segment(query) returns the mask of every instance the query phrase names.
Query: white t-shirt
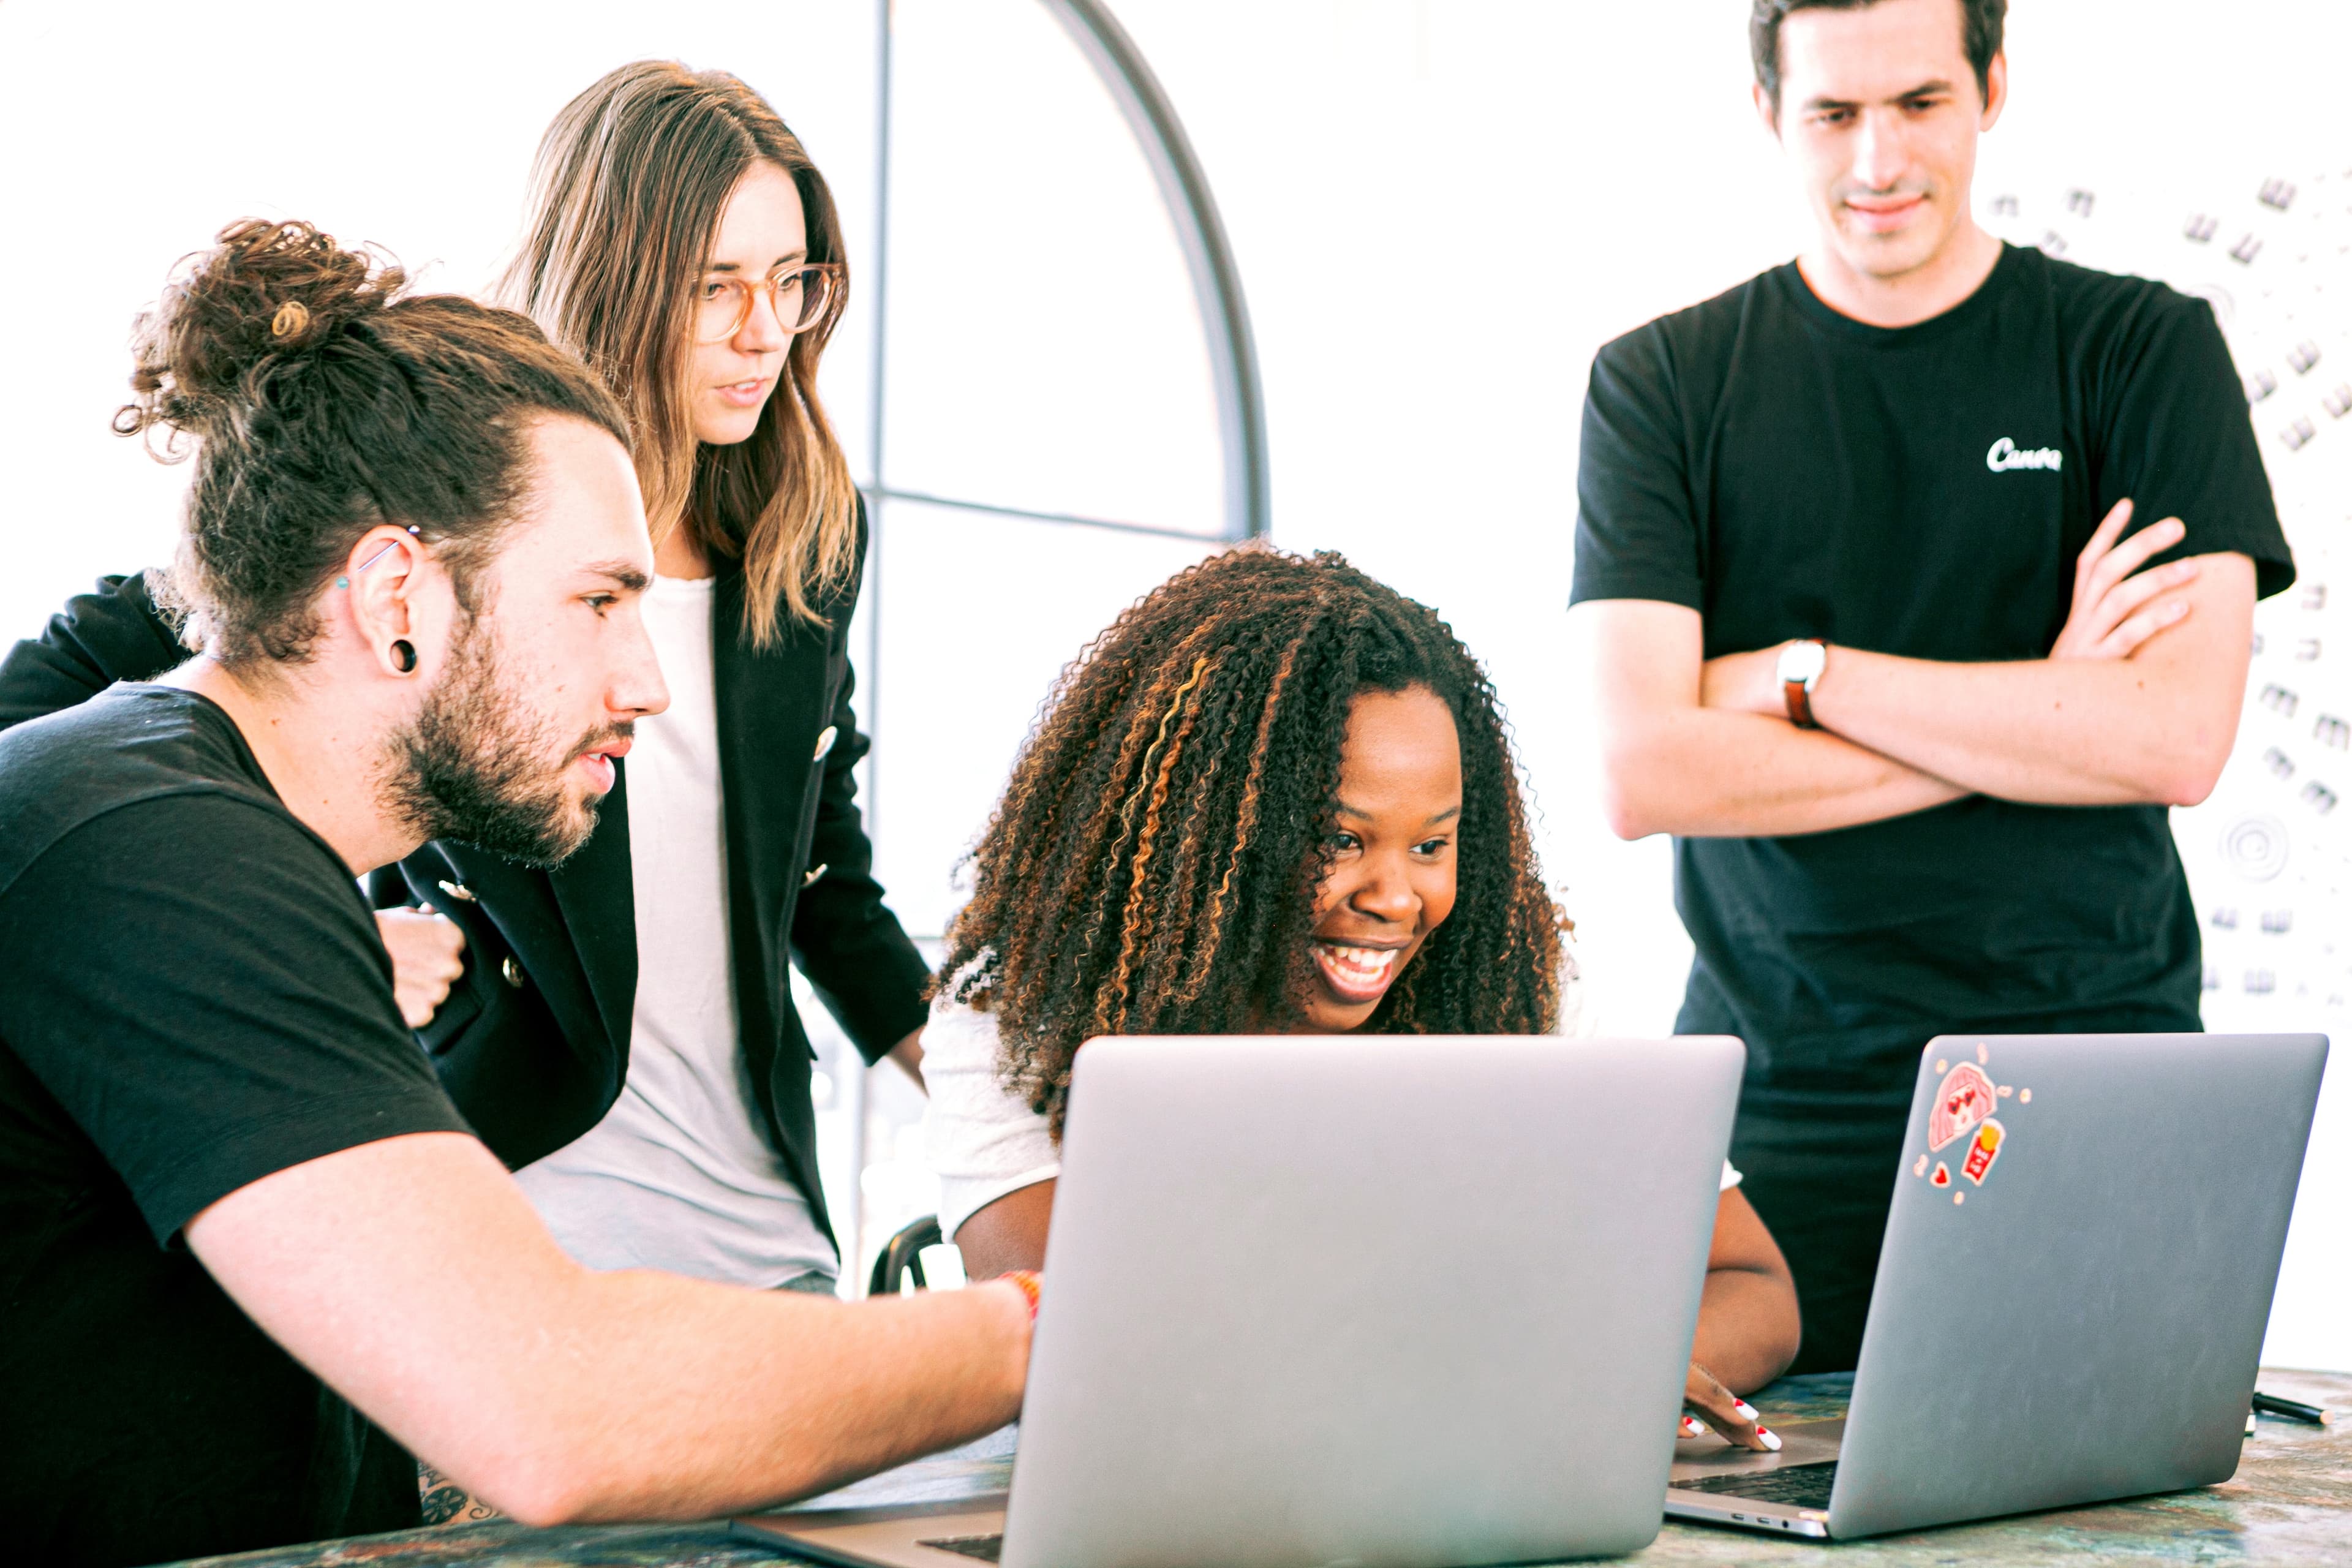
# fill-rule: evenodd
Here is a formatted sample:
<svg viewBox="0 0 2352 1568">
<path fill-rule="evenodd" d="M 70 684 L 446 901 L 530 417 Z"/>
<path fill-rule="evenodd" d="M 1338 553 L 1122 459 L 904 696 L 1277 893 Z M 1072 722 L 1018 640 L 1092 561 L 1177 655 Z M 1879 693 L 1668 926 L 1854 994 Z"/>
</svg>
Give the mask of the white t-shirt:
<svg viewBox="0 0 2352 1568">
<path fill-rule="evenodd" d="M 934 1000 L 923 1035 L 923 1072 L 929 1095 L 925 1123 L 927 1158 L 940 1180 L 940 1225 L 949 1239 L 972 1214 L 1008 1194 L 1057 1176 L 1061 1163 L 1045 1118 L 1003 1087 L 999 1074 L 1001 1042 L 994 1016 L 949 1000 L 945 991 Z M 1562 986 L 1562 1033 L 1578 1033 L 1581 985 L 1571 973 Z M 1740 1183 L 1740 1174 L 1726 1161 L 1719 1186 L 1726 1191 Z"/>
<path fill-rule="evenodd" d="M 639 722 L 625 768 L 638 971 L 626 1075 L 620 1097 L 598 1125 L 572 1143 L 517 1173 L 519 1181 L 563 1248 L 592 1268 L 648 1268 L 756 1288 L 771 1288 L 809 1272 L 835 1275 L 838 1262 L 801 1192 L 754 1121 L 756 1100 L 740 1040 L 729 932 L 724 826 L 712 657 L 713 581 L 659 578 L 642 602 L 642 614 L 670 691 L 668 710 Z"/>
</svg>

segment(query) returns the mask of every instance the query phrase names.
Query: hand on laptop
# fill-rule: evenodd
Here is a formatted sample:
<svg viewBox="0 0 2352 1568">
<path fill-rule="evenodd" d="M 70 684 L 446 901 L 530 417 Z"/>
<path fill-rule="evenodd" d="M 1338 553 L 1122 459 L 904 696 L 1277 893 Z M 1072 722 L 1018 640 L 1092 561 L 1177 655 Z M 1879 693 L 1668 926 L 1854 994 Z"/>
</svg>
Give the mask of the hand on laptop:
<svg viewBox="0 0 2352 1568">
<path fill-rule="evenodd" d="M 1691 1430 L 1691 1416 L 1696 1416 L 1733 1445 L 1759 1451 L 1776 1452 L 1782 1447 L 1780 1438 L 1759 1423 L 1759 1412 L 1723 1384 L 1699 1363 L 1690 1363 L 1685 1387 L 1684 1436 L 1699 1435 Z"/>
</svg>

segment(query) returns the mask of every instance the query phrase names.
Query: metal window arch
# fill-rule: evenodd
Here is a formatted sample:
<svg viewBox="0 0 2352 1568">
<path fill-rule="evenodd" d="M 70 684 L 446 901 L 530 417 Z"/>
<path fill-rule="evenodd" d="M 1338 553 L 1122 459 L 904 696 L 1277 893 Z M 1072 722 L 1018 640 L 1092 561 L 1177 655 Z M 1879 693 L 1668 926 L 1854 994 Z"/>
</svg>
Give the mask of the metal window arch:
<svg viewBox="0 0 2352 1568">
<path fill-rule="evenodd" d="M 1102 0 L 1037 0 L 1070 37 L 1128 123 L 1154 176 L 1183 254 L 1206 341 L 1223 454 L 1223 539 L 1234 542 L 1271 533 L 1270 492 L 1264 395 L 1253 331 L 1237 266 L 1208 181 L 1171 102 L 1136 45 Z M 886 457 L 893 32 L 891 0 L 877 0 L 877 223 L 872 274 L 877 285 L 869 468 L 875 495 L 1137 532 L 1176 531 L 1106 519 L 1058 516 L 894 490 L 887 482 Z"/>
<path fill-rule="evenodd" d="M 866 650 L 861 678 L 866 729 L 879 740 L 885 726 L 881 672 L 886 616 L 882 539 L 891 499 L 1123 532 L 1172 535 L 1210 544 L 1267 536 L 1272 530 L 1265 402 L 1254 336 L 1237 266 L 1205 174 L 1168 96 L 1134 43 L 1102 0 L 1038 0 L 1075 42 L 1129 125 L 1154 176 L 1186 262 L 1206 341 L 1223 461 L 1223 526 L 1218 536 L 1100 518 L 1046 514 L 974 500 L 920 495 L 890 487 L 886 464 L 892 133 L 892 0 L 876 0 L 877 102 L 874 258 L 864 267 L 875 294 L 868 462 L 869 527 L 863 607 Z M 849 1126 L 848 1167 L 861 1175 L 866 1165 L 867 1115 L 864 1078 L 853 1069 L 840 1086 Z M 855 1180 L 844 1213 L 834 1215 L 845 1258 L 864 1257 L 866 1219 L 863 1194 Z M 879 835 L 886 791 L 870 757 L 862 802 L 868 832 Z"/>
</svg>

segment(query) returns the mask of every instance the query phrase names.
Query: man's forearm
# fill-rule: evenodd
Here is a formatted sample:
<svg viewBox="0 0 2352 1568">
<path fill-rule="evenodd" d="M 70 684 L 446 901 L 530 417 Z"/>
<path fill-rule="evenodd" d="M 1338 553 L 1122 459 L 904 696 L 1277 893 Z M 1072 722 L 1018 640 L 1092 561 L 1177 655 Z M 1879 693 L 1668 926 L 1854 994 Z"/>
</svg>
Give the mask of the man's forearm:
<svg viewBox="0 0 2352 1568">
<path fill-rule="evenodd" d="M 1569 626 L 1594 684 L 1593 730 L 1600 742 L 1604 810 L 1612 831 L 1629 839 L 1663 832 L 1687 837 L 1767 837 L 1820 832 L 1915 813 L 1958 798 L 1966 791 L 1830 734 L 1798 730 L 1785 720 L 1708 700 L 1706 690 L 1716 667 L 1703 664 L 1701 618 L 1690 606 L 1653 600 L 1594 600 L 1571 608 Z"/>
<path fill-rule="evenodd" d="M 743 1289 L 648 1271 L 592 1273 L 563 1255 L 495 1159 L 469 1137 L 428 1132 L 391 1138 L 288 1168 L 216 1202 L 185 1227 L 190 1247 L 257 1325 L 420 1458 L 487 1503 L 530 1524 L 587 1520 L 705 1518 L 792 1500 L 986 1433 L 1016 1416 L 1027 1363 L 1028 1300 L 1007 1282 L 851 1305 L 794 1292 Z"/>
<path fill-rule="evenodd" d="M 1605 805 L 1612 830 L 1629 839 L 1661 832 L 1684 837 L 1771 837 L 1815 833 L 1905 816 L 1948 803 L 1969 791 L 1832 734 L 1799 730 L 1783 719 L 1720 710 L 1687 708 L 1624 715 L 1606 727 Z"/>
<path fill-rule="evenodd" d="M 1949 664 L 1839 649 L 1832 656 L 1838 674 L 1822 679 L 1814 699 L 1814 715 L 1825 728 L 1876 752 L 2001 799 L 2045 805 L 2193 804 L 2209 793 L 2234 738 L 2238 704 L 2185 700 L 2173 683 L 2135 661 L 2042 660 L 1993 664 Z"/>
<path fill-rule="evenodd" d="M 764 1296 L 645 1271 L 593 1277 L 596 1300 L 583 1321 L 578 1355 L 562 1357 L 558 1387 L 513 1390 L 535 1405 L 535 1426 L 551 1447 L 525 1474 L 536 1479 L 518 1515 L 573 1521 L 705 1518 L 814 1494 L 990 1432 L 1017 1417 L 1025 1358 L 1027 1306 L 1008 1285 L 848 1305 L 778 1292 Z"/>
<path fill-rule="evenodd" d="M 2253 563 L 2242 554 L 2221 552 L 2148 571 L 2110 592 L 2129 604 L 2168 594 L 2169 615 L 2138 614 L 2101 643 L 2074 636 L 2077 623 L 2105 624 L 2097 612 L 2115 598 L 2077 607 L 2051 658 L 2000 663 L 1938 662 L 1833 646 L 1811 695 L 1811 713 L 1825 730 L 1901 763 L 1989 796 L 2042 805 L 2194 804 L 2211 790 L 2234 741 L 2249 657 L 2255 584 Z M 1701 700 L 1706 708 L 1776 719 L 1786 713 L 1775 670 L 1780 649 L 1765 648 L 1708 659 L 1702 674 Z"/>
</svg>

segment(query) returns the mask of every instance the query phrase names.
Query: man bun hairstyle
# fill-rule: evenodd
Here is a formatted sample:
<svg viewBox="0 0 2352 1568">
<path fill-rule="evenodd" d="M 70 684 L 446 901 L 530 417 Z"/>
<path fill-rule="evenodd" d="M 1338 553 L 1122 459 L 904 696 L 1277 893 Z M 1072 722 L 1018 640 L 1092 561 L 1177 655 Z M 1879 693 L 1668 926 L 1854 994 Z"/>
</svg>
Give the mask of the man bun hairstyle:
<svg viewBox="0 0 2352 1568">
<path fill-rule="evenodd" d="M 1749 32 L 1756 82 L 1764 89 L 1777 114 L 1780 97 L 1780 35 L 1782 24 L 1789 16 L 1808 9 L 1861 10 L 1880 0 L 1752 0 Z M 1981 97 L 1989 96 L 1990 64 L 2001 52 L 2007 0 L 1953 0 L 1960 11 L 1965 54 L 1977 78 Z"/>
<path fill-rule="evenodd" d="M 362 534 L 384 522 L 413 528 L 447 570 L 467 609 L 477 608 L 470 586 L 521 500 L 528 482 L 527 426 L 534 415 L 562 415 L 594 424 L 627 447 L 629 429 L 617 405 L 584 366 L 551 345 L 529 318 L 449 294 L 407 294 L 405 274 L 387 258 L 346 249 L 308 223 L 243 219 L 220 231 L 215 247 L 194 255 L 134 330 L 133 399 L 114 416 L 117 434 L 145 437 L 161 461 L 196 459 L 177 561 L 162 593 L 187 619 L 184 638 L 231 668 L 305 661 L 320 629 L 316 604 Z"/>
<path fill-rule="evenodd" d="M 1485 672 L 1438 616 L 1327 552 L 1304 557 L 1249 545 L 1181 571 L 1128 609 L 1064 671 L 1017 760 L 1003 797 L 971 858 L 973 894 L 952 925 L 939 984 L 955 999 L 987 1007 L 999 1025 L 1004 1081 L 1060 1130 L 1076 1050 L 1095 1035 L 1249 1033 L 1294 1019 L 1311 976 L 1314 900 L 1328 863 L 1343 744 L 1356 696 L 1427 688 L 1452 710 L 1461 749 L 1464 796 L 1457 834 L 1455 906 L 1391 985 L 1364 1027 L 1370 1033 L 1544 1034 L 1557 1025 L 1562 920 L 1541 879 L 1507 724 Z"/>
</svg>

